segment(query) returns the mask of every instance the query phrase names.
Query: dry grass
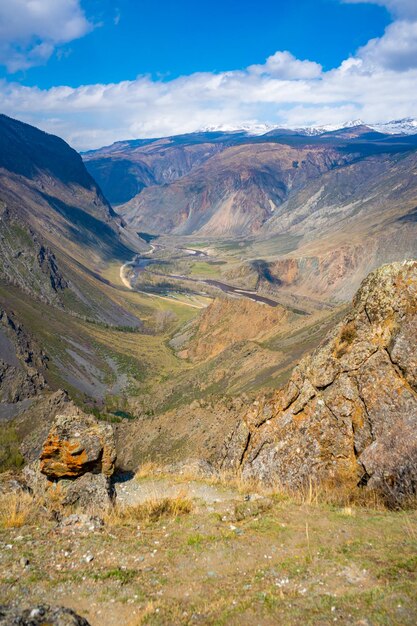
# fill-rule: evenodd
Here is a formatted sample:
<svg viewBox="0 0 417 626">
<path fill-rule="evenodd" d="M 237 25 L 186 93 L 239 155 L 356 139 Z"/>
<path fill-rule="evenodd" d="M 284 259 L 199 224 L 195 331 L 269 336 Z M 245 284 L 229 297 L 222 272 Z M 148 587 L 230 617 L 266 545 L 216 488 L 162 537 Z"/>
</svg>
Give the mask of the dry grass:
<svg viewBox="0 0 417 626">
<path fill-rule="evenodd" d="M 0 528 L 16 528 L 24 526 L 26 524 L 38 514 L 38 507 L 33 498 L 33 497 L 25 493 L 8 493 L 6 494 L 2 494 L 0 501 Z"/>
<path fill-rule="evenodd" d="M 363 508 L 381 510 L 385 510 L 387 507 L 383 497 L 378 491 L 366 488 L 358 487 L 351 484 L 328 481 L 315 482 L 311 481 L 297 489 L 291 490 L 288 489 L 280 490 L 293 502 L 300 505 L 317 506 L 328 505 L 340 508 L 346 516 L 354 515 L 354 508 Z"/>
<path fill-rule="evenodd" d="M 135 524 L 138 522 L 153 523 L 162 518 L 175 518 L 192 512 L 192 502 L 185 494 L 181 493 L 174 497 L 159 498 L 152 498 L 142 503 L 132 506 L 116 507 L 108 513 L 105 520 L 108 525 L 124 525 Z"/>
<path fill-rule="evenodd" d="M 139 480 L 144 478 L 155 477 L 156 474 L 160 474 L 161 468 L 156 462 L 151 461 L 147 461 L 141 465 L 138 469 L 135 474 L 135 479 Z"/>
<path fill-rule="evenodd" d="M 142 626 L 147 622 L 148 618 L 154 615 L 157 604 L 153 601 L 149 601 L 146 605 L 141 612 L 141 614 L 137 616 L 131 621 L 126 626 Z"/>
<path fill-rule="evenodd" d="M 177 483 L 182 483 L 186 484 L 192 481 L 203 483 L 208 485 L 221 486 L 228 488 L 236 489 L 239 494 L 256 493 L 261 495 L 270 496 L 282 490 L 275 485 L 267 485 L 263 484 L 258 481 L 245 479 L 238 473 L 230 471 L 216 471 L 212 476 L 205 476 L 200 473 L 192 466 L 185 466 L 180 473 L 173 473 L 167 470 L 164 466 L 152 461 L 147 461 L 139 467 L 135 474 L 135 480 L 150 479 L 165 479 Z"/>
<path fill-rule="evenodd" d="M 382 490 L 359 487 L 340 480 L 318 481 L 311 481 L 293 490 L 278 482 L 265 484 L 253 479 L 246 479 L 239 472 L 219 471 L 208 477 L 203 477 L 190 468 L 186 468 L 179 474 L 173 474 L 166 471 L 164 467 L 152 461 L 148 461 L 140 467 L 135 476 L 138 480 L 147 478 L 162 479 L 168 479 L 174 482 L 187 484 L 191 481 L 201 482 L 211 485 L 216 485 L 234 489 L 241 494 L 256 494 L 266 497 L 271 497 L 282 500 L 287 500 L 299 505 L 319 506 L 326 505 L 338 507 L 346 511 L 346 515 L 354 514 L 354 508 L 364 508 L 378 510 L 389 510 L 396 508 L 407 510 L 417 509 L 417 498 L 404 498 L 400 506 L 393 507 Z"/>
<path fill-rule="evenodd" d="M 280 494 L 284 494 L 292 501 L 298 504 L 306 504 L 310 506 L 317 506 L 326 505 L 338 507 L 347 515 L 354 515 L 355 509 L 390 510 L 417 510 L 417 497 L 405 497 L 400 501 L 396 500 L 394 507 L 391 500 L 387 495 L 382 488 L 378 489 L 373 489 L 336 481 L 323 481 L 319 482 L 309 481 L 310 482 L 296 490 L 278 489 L 276 493 Z"/>
</svg>

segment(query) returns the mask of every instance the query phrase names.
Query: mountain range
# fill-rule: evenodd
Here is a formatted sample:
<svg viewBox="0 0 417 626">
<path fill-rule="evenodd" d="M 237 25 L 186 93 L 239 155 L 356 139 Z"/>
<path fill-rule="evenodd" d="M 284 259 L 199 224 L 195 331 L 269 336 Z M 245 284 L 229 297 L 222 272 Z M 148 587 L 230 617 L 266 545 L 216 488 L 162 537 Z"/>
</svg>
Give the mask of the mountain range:
<svg viewBox="0 0 417 626">
<path fill-rule="evenodd" d="M 369 123 L 365 122 L 360 119 L 348 121 L 342 124 L 326 124 L 321 126 L 283 127 L 277 125 L 261 123 L 249 123 L 241 125 L 223 125 L 206 127 L 201 130 L 205 132 L 221 131 L 228 132 L 245 132 L 250 135 L 263 135 L 270 131 L 278 129 L 285 130 L 292 130 L 300 134 L 311 135 L 317 135 L 336 130 L 355 127 L 361 125 L 365 125 L 369 128 L 376 131 L 389 134 L 415 134 L 417 131 L 417 120 L 413 118 L 409 117 L 387 122 L 373 123 Z"/>
<path fill-rule="evenodd" d="M 109 147 L 83 155 L 87 169 L 97 180 L 130 228 L 138 231 L 194 237 L 269 240 L 273 237 L 291 237 L 296 246 L 284 254 L 281 247 L 269 246 L 269 273 L 286 289 L 309 295 L 316 293 L 346 297 L 352 294 L 365 274 L 381 263 L 416 256 L 415 178 L 417 134 L 391 133 L 392 129 L 413 129 L 414 119 L 381 125 L 379 132 L 360 122 L 349 123 L 338 129 L 304 130 L 273 129 L 260 136 L 249 135 L 247 131 L 212 131 L 168 138 L 119 142 Z"/>
<path fill-rule="evenodd" d="M 249 135 L 247 131 L 214 131 L 157 139 L 126 140 L 80 156 L 62 140 L 16 120 L 0 116 L 0 417 L 15 429 L 25 455 L 32 456 L 46 434 L 51 416 L 70 398 L 105 419 L 119 422 L 119 436 L 125 445 L 119 456 L 126 467 L 136 467 L 138 456 L 157 453 L 169 457 L 198 452 L 198 446 L 220 446 L 223 429 L 211 430 L 213 413 L 227 424 L 234 416 L 230 399 L 245 393 L 253 395 L 282 383 L 305 352 L 315 347 L 344 310 L 347 302 L 367 273 L 383 263 L 417 257 L 416 183 L 417 135 L 380 133 L 360 123 L 313 135 L 286 129 L 271 129 L 262 136 Z"/>
</svg>

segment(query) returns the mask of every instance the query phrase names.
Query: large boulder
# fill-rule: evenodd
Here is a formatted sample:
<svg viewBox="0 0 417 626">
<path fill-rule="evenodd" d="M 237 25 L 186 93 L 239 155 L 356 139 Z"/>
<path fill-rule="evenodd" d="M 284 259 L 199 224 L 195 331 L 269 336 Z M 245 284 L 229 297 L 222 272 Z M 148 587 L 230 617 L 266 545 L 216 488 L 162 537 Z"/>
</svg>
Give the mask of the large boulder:
<svg viewBox="0 0 417 626">
<path fill-rule="evenodd" d="M 41 605 L 26 609 L 21 609 L 10 606 L 0 606 L 0 626 L 9 626 L 13 625 L 20 626 L 89 626 L 89 622 L 85 619 L 76 614 L 73 610 L 62 607 L 51 607 L 47 605 Z"/>
<path fill-rule="evenodd" d="M 114 471 L 116 456 L 115 442 L 111 425 L 99 422 L 92 416 L 71 405 L 61 414 L 56 417 L 41 451 L 39 466 L 33 469 L 34 477 L 45 476 L 47 481 L 41 482 L 46 494 L 61 505 L 75 505 L 82 508 L 101 507 L 111 504 L 113 493 L 110 478 Z M 39 492 L 39 479 L 35 489 Z M 32 480 L 32 485 L 37 482 Z"/>
<path fill-rule="evenodd" d="M 75 407 L 71 408 L 63 414 L 57 416 L 45 442 L 40 457 L 40 471 L 50 479 L 77 478 L 88 472 L 96 474 L 100 473 L 110 477 L 113 473 L 116 456 L 112 427 L 108 424 L 98 422 L 93 416 L 87 415 Z"/>
<path fill-rule="evenodd" d="M 417 492 L 417 261 L 408 261 L 384 266 L 370 274 L 364 281 L 354 299 L 352 309 L 316 351 L 302 360 L 294 370 L 287 385 L 268 400 L 258 399 L 226 443 L 223 464 L 224 469 L 240 470 L 244 478 L 280 483 L 294 489 L 311 480 L 360 484 L 382 489 L 396 501 Z"/>
</svg>

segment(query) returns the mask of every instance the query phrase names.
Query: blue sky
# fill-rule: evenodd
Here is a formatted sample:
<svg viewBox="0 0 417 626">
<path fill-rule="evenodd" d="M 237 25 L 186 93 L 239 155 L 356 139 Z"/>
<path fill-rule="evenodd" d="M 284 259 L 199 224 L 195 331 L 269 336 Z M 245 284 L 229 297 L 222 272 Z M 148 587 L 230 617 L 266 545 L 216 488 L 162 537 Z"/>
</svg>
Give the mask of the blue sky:
<svg viewBox="0 0 417 626">
<path fill-rule="evenodd" d="M 370 39 L 381 36 L 391 19 L 385 7 L 371 4 L 343 4 L 336 0 L 250 0 L 176 0 L 85 0 L 80 3 L 89 21 L 95 26 L 85 36 L 61 45 L 44 65 L 13 73 L 13 79 L 25 84 L 45 88 L 62 84 L 77 87 L 83 84 L 115 82 L 134 79 L 142 73 L 167 79 L 202 71 L 222 71 L 242 69 L 252 64 L 261 63 L 278 50 L 288 50 L 299 59 L 312 59 L 322 64 L 325 70 L 337 67 L 342 61 Z M 3 66 L 2 75 L 7 76 L 7 70 Z"/>
<path fill-rule="evenodd" d="M 62 136 L 79 149 L 98 147 L 119 139 L 167 135 L 214 127 L 228 128 L 267 124 L 295 127 L 303 125 L 336 124 L 358 118 L 373 122 L 417 115 L 417 0 L 277 0 L 273 1 L 187 0 L 35 0 L 0 0 L 0 110 Z"/>
</svg>

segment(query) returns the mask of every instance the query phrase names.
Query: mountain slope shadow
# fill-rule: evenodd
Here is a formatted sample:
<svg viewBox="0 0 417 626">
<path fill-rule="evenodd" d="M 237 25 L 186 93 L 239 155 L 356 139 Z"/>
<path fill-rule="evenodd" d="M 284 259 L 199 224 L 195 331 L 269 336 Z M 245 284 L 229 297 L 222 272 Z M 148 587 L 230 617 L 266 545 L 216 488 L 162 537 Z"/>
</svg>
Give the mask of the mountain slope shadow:
<svg viewBox="0 0 417 626">
<path fill-rule="evenodd" d="M 128 259 L 132 258 L 132 251 L 120 241 L 118 234 L 107 224 L 84 211 L 78 207 L 66 203 L 46 193 L 41 193 L 42 197 L 68 222 L 67 228 L 70 238 L 76 239 L 79 244 L 89 247 L 95 247 L 99 246 L 106 261 L 113 258 Z"/>
</svg>

